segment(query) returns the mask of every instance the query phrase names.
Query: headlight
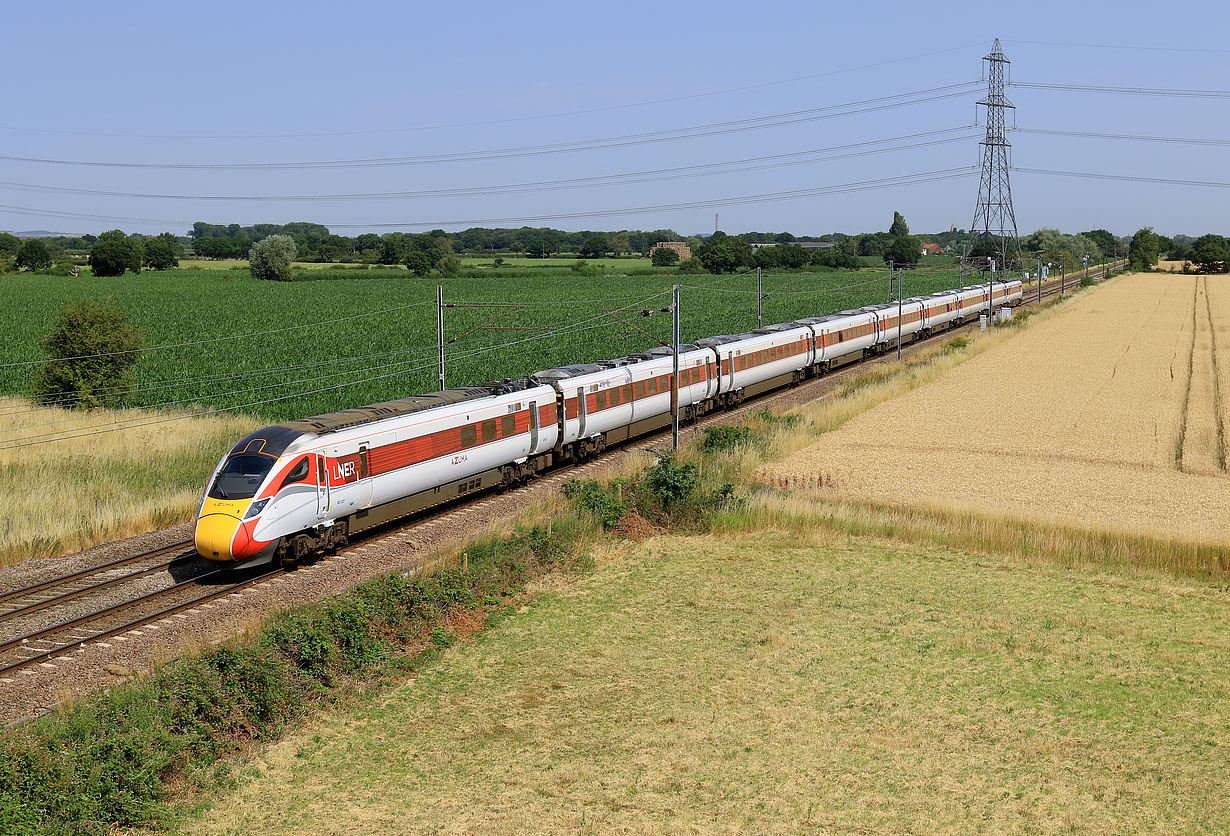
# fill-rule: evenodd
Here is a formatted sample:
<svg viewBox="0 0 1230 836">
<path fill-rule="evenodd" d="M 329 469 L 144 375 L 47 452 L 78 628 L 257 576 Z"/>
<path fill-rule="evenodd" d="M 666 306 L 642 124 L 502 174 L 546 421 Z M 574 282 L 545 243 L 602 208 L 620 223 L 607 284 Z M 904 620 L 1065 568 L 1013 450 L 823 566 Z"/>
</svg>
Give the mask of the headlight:
<svg viewBox="0 0 1230 836">
<path fill-rule="evenodd" d="M 253 502 L 246 513 L 243 519 L 250 519 L 260 514 L 269 501 L 269 499 L 267 498 Z"/>
</svg>

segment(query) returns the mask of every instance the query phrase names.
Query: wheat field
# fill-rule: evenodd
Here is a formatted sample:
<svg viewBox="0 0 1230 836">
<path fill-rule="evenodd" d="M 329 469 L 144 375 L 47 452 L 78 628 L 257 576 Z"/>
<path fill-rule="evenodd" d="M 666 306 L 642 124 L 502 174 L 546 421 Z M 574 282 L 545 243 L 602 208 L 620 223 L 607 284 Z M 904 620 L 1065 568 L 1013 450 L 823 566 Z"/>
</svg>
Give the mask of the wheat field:
<svg viewBox="0 0 1230 836">
<path fill-rule="evenodd" d="M 35 557 L 53 557 L 113 539 L 187 521 L 200 498 L 204 481 L 222 454 L 233 442 L 256 427 L 251 419 L 219 415 L 190 416 L 170 411 L 140 411 L 141 422 L 129 412 L 122 419 L 139 425 L 112 432 L 99 414 L 36 406 L 21 398 L 0 396 L 0 449 L 0 483 L 0 566 Z M 18 446 L 53 430 L 75 437 L 52 443 Z"/>
<path fill-rule="evenodd" d="M 1210 543 L 1224 542 L 1230 510 L 1225 451 L 1226 387 L 1230 385 L 1230 364 L 1222 355 L 1230 341 L 1230 279 L 1141 273 L 1119 279 L 1054 311 L 1028 328 L 923 385 L 855 417 L 786 460 L 761 468 L 766 481 L 793 480 L 842 499 L 1013 517 L 1037 523 Z"/>
</svg>

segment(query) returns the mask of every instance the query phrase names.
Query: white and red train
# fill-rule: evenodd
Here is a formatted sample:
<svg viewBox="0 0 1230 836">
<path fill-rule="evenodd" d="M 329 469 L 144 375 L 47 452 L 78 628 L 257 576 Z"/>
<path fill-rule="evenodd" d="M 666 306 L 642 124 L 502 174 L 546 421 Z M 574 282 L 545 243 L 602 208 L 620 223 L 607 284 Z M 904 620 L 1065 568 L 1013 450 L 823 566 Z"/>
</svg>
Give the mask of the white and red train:
<svg viewBox="0 0 1230 836">
<path fill-rule="evenodd" d="M 200 506 L 195 531 L 195 547 L 204 558 L 234 567 L 276 561 L 286 565 L 346 543 L 352 534 L 432 506 L 491 487 L 515 485 L 558 463 L 578 461 L 601 452 L 605 447 L 671 424 L 672 348 L 660 347 L 643 354 L 546 370 L 518 380 L 457 388 L 298 420 L 257 430 L 234 445 L 216 466 Z M 993 301 L 985 285 L 770 326 L 747 333 L 712 337 L 679 347 L 679 406 L 687 419 L 740 403 L 746 397 L 791 384 L 887 349 L 899 339 L 914 340 L 958 325 L 993 307 L 1009 306 L 1022 299 L 1021 281 L 995 282 Z"/>
</svg>

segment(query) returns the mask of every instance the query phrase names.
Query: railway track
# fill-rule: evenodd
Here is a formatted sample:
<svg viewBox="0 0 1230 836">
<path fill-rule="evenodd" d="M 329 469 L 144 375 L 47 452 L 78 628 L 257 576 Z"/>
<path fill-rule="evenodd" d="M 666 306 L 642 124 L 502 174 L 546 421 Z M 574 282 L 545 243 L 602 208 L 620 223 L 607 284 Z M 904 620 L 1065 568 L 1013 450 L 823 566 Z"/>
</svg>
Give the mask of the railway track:
<svg viewBox="0 0 1230 836">
<path fill-rule="evenodd" d="M 39 665 L 51 666 L 49 660 L 91 643 L 106 647 L 109 639 L 124 641 L 122 634 L 175 617 L 186 618 L 185 611 L 280 575 L 287 571 L 279 568 L 243 573 L 200 566 L 190 542 L 186 540 L 0 593 L 0 625 L 27 620 L 70 603 L 180 566 L 186 569 L 184 578 L 173 578 L 175 583 L 61 619 L 52 619 L 0 641 L 0 682 L 24 669 Z M 780 389 L 753 399 L 750 404 L 687 422 L 688 430 L 738 417 L 783 393 Z M 447 514 L 464 511 L 466 502 L 416 516 L 411 522 L 375 529 L 373 536 L 402 533 Z M 1079 285 L 1079 278 L 1043 282 L 1040 295 L 1043 302 Z M 598 464 L 601 459 L 564 466 L 538 483 L 557 481 Z M 802 387 L 839 380 L 859 370 L 861 364 L 853 364 L 837 372 L 805 383 Z M 1024 290 L 1021 306 L 1037 305 L 1040 291 L 1035 286 Z M 639 446 L 669 437 L 669 431 L 661 431 L 633 440 Z M 1090 272 L 1090 276 L 1100 281 L 1108 270 L 1122 269 L 1123 261 Z M 908 345 L 908 349 L 953 332 L 947 331 Z M 365 542 L 366 538 L 341 551 L 341 555 Z M 977 328 L 977 323 L 965 325 L 965 329 Z"/>
</svg>

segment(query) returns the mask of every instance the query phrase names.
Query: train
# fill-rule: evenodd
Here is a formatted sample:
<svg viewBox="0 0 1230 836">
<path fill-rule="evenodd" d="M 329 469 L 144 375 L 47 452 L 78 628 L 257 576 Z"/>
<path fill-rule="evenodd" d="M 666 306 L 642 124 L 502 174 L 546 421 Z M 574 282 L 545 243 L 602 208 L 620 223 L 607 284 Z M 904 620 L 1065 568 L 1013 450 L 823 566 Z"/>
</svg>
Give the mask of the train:
<svg viewBox="0 0 1230 836">
<path fill-rule="evenodd" d="M 672 424 L 673 347 L 664 346 L 616 359 L 557 367 L 524 377 L 451 389 L 295 420 L 257 430 L 231 446 L 211 474 L 198 509 L 194 537 L 197 553 L 229 569 L 272 563 L 287 567 L 346 545 L 355 534 L 446 502 L 491 489 L 514 487 L 555 466 L 583 461 L 614 445 Z M 773 325 L 743 333 L 710 337 L 679 346 L 678 403 L 682 421 L 734 406 L 757 394 L 798 383 L 860 359 L 886 352 L 899 341 L 913 341 L 963 324 L 986 311 L 1019 303 L 1023 283 L 1012 279 Z"/>
</svg>

